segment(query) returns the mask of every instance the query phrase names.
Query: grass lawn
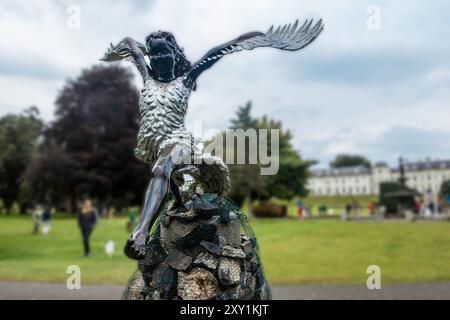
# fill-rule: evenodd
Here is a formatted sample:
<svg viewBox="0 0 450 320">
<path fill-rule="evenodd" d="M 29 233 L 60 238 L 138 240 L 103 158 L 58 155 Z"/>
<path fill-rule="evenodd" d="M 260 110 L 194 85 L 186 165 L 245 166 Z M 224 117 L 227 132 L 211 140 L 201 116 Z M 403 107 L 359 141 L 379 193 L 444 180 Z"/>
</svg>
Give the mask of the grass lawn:
<svg viewBox="0 0 450 320">
<path fill-rule="evenodd" d="M 382 284 L 392 283 L 423 282 L 450 280 L 450 223 L 358 222 L 348 222 L 321 220 L 300 221 L 291 219 L 284 220 L 263 220 L 251 221 L 258 238 L 266 274 L 271 284 L 365 284 L 367 276 L 366 267 L 372 264 L 380 265 L 382 274 Z M 111 222 L 102 220 L 92 235 L 92 256 L 88 258 L 82 257 L 82 245 L 75 219 L 54 219 L 52 229 L 48 236 L 31 236 L 32 227 L 31 218 L 14 216 L 10 217 L 0 216 L 0 280 L 11 280 L 65 282 L 67 266 L 75 264 L 81 267 L 82 283 L 107 283 L 124 284 L 135 268 L 136 263 L 126 258 L 122 253 L 122 248 L 128 236 L 125 230 L 125 218 L 118 218 Z M 104 252 L 104 246 L 107 240 L 114 240 L 116 244 L 116 254 L 109 259 Z"/>
<path fill-rule="evenodd" d="M 91 256 L 87 258 L 83 257 L 83 250 L 81 236 L 76 220 L 72 218 L 61 218 L 53 219 L 51 232 L 46 237 L 41 234 L 35 236 L 31 235 L 32 227 L 31 217 L 8 217 L 0 216 L 0 279 L 5 279 L 58 282 L 65 281 L 67 277 L 66 270 L 69 265 L 79 265 L 81 269 L 82 283 L 125 283 L 137 265 L 122 253 L 122 249 L 128 237 L 125 227 L 126 219 L 122 218 L 110 222 L 102 219 L 91 236 Z M 116 253 L 110 258 L 105 254 L 104 245 L 109 240 L 114 240 L 116 247 Z"/>
</svg>

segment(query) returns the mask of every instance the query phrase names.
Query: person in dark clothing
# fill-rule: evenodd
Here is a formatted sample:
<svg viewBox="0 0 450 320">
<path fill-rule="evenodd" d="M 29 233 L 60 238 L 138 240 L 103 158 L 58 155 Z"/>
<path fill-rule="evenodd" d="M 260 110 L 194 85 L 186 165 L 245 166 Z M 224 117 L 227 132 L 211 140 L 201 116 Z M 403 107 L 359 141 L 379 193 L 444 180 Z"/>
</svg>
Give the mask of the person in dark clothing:
<svg viewBox="0 0 450 320">
<path fill-rule="evenodd" d="M 93 207 L 91 199 L 87 198 L 83 201 L 82 207 L 78 215 L 78 224 L 80 228 L 82 234 L 84 249 L 84 256 L 90 256 L 90 247 L 89 240 L 90 236 L 98 221 L 99 215 L 97 209 Z"/>
<path fill-rule="evenodd" d="M 352 210 L 352 204 L 348 203 L 347 202 L 345 209 L 346 207 L 346 214 L 349 215 L 351 214 Z"/>
</svg>

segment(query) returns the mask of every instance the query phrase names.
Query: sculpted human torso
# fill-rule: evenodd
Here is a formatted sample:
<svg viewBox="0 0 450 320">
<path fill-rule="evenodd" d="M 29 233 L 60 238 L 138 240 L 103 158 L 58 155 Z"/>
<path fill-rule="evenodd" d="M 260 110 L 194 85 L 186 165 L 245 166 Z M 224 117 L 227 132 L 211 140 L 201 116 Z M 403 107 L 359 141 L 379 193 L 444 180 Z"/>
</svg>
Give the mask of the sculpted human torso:
<svg viewBox="0 0 450 320">
<path fill-rule="evenodd" d="M 137 139 L 137 146 L 134 154 L 140 159 L 151 164 L 156 161 L 158 154 L 161 150 L 177 143 L 188 144 L 192 144 L 193 139 L 191 133 L 186 130 L 184 121 L 187 109 L 191 89 L 184 84 L 184 77 L 180 77 L 167 83 L 161 82 L 151 79 L 145 82 L 144 87 L 141 92 L 139 104 L 141 117 L 140 127 Z"/>
<path fill-rule="evenodd" d="M 141 92 L 140 101 L 141 123 L 137 141 L 136 156 L 152 166 L 152 176 L 146 193 L 143 211 L 139 222 L 125 248 L 125 252 L 130 258 L 141 259 L 145 256 L 145 244 L 149 230 L 170 187 L 176 201 L 173 207 L 183 209 L 183 198 L 175 178 L 185 163 L 193 158 L 206 161 L 195 162 L 197 176 L 206 192 L 217 193 L 219 201 L 226 195 L 230 187 L 227 167 L 221 160 L 207 155 L 200 155 L 195 151 L 192 135 L 185 129 L 184 120 L 187 109 L 187 102 L 200 74 L 211 67 L 225 55 L 243 50 L 251 50 L 258 47 L 270 47 L 292 51 L 300 50 L 312 42 L 324 30 L 321 20 L 312 26 L 312 20 L 306 20 L 301 26 L 296 22 L 292 25 L 286 25 L 275 30 L 271 27 L 267 33 L 251 32 L 210 50 L 198 61 L 192 65 L 186 58 L 182 50 L 177 44 L 173 35 L 169 32 L 156 31 L 147 37 L 145 46 L 130 38 L 126 38 L 108 50 L 102 60 L 109 61 L 127 60 L 133 62 L 139 71 L 144 81 L 144 87 Z M 147 55 L 149 63 L 144 59 Z M 184 166 L 191 168 L 191 164 Z"/>
</svg>

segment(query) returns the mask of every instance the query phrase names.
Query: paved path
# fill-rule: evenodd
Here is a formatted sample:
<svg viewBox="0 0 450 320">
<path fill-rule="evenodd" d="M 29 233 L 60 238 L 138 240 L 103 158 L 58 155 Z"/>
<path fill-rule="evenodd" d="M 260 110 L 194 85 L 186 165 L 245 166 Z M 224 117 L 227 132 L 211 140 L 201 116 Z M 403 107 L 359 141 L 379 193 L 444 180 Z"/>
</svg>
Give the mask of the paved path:
<svg viewBox="0 0 450 320">
<path fill-rule="evenodd" d="M 450 299 L 450 282 L 426 284 L 409 284 L 384 286 L 381 290 L 370 290 L 361 286 L 342 286 L 338 285 L 328 286 L 314 286 L 310 285 L 300 286 L 272 286 L 273 299 L 288 299 L 292 300 L 313 299 L 343 299 L 347 300 L 356 299 Z M 5 299 L 62 299 L 66 300 L 81 299 L 119 299 L 124 286 L 114 285 L 85 285 L 79 290 L 70 290 L 66 289 L 65 284 L 57 284 L 22 282 L 0 281 L 0 300 Z"/>
</svg>

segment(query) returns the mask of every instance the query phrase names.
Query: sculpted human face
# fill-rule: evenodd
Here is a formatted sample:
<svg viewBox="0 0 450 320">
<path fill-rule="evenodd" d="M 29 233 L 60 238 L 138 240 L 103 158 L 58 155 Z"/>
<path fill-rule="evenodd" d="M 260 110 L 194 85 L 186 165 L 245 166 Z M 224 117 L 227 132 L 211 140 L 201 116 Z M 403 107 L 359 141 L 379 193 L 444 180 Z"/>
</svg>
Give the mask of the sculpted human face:
<svg viewBox="0 0 450 320">
<path fill-rule="evenodd" d="M 171 80 L 172 77 L 173 79 L 175 60 L 173 51 L 165 39 L 153 39 L 150 44 L 149 53 L 150 65 L 153 70 L 163 79 Z"/>
</svg>

